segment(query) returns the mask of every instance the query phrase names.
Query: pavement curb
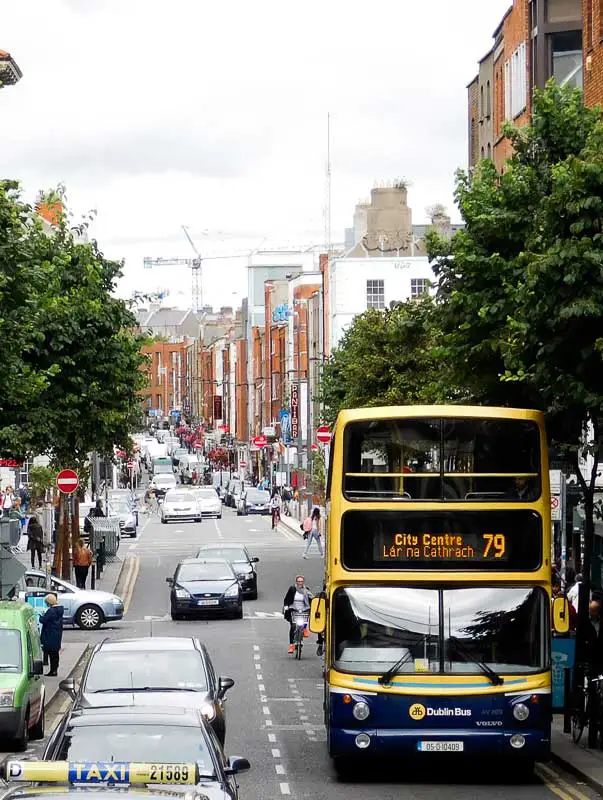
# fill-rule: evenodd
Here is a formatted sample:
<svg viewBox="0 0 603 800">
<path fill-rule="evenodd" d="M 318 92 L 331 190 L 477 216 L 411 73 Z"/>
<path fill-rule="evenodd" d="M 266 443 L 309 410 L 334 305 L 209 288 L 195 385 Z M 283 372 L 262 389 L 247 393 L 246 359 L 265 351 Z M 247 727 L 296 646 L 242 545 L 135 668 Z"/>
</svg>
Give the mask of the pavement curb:
<svg viewBox="0 0 603 800">
<path fill-rule="evenodd" d="M 602 795 L 603 795 L 603 781 L 599 781 L 594 778 L 585 771 L 582 770 L 569 760 L 551 750 L 551 761 L 557 764 L 573 775 L 578 778 L 592 789 Z"/>
<path fill-rule="evenodd" d="M 114 594 L 123 599 L 122 593 L 129 573 L 130 562 L 133 556 L 126 556 L 122 562 L 121 568 L 113 589 L 113 594 Z"/>
<path fill-rule="evenodd" d="M 303 534 L 300 528 L 301 522 L 292 517 L 281 517 L 279 523 L 281 525 L 287 530 L 295 533 L 301 538 L 303 538 Z"/>
</svg>

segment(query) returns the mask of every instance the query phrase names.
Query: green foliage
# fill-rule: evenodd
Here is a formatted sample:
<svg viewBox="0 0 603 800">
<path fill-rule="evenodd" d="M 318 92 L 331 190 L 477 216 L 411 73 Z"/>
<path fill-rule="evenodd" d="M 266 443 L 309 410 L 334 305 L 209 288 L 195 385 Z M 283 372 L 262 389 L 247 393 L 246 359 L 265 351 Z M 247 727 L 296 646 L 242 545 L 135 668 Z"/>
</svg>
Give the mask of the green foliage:
<svg viewBox="0 0 603 800">
<path fill-rule="evenodd" d="M 44 497 L 45 493 L 55 486 L 56 476 L 56 470 L 50 467 L 42 466 L 34 466 L 30 468 L 28 475 L 28 482 L 32 490 L 33 495 L 37 497 Z"/>
<path fill-rule="evenodd" d="M 65 224 L 49 233 L 44 230 L 29 207 L 21 201 L 17 184 L 13 182 L 0 183 L 0 334 L 5 345 L 4 369 L 0 377 L 0 453 L 21 456 L 47 452 L 54 466 L 84 466 L 88 452 L 95 450 L 104 456 L 112 454 L 114 445 L 127 446 L 129 433 L 137 424 L 140 413 L 139 390 L 144 387 L 145 377 L 139 368 L 142 363 L 140 340 L 134 333 L 136 321 L 124 302 L 112 296 L 122 265 L 104 258 L 95 242 L 77 243 Z"/>
<path fill-rule="evenodd" d="M 355 318 L 342 340 L 323 369 L 321 392 L 321 400 L 324 406 L 324 422 L 333 423 L 340 409 L 360 407 L 435 402 L 450 398 L 435 349 L 440 336 L 436 305 L 427 294 L 416 300 L 397 304 L 391 309 L 382 310 L 371 309 Z"/>
</svg>

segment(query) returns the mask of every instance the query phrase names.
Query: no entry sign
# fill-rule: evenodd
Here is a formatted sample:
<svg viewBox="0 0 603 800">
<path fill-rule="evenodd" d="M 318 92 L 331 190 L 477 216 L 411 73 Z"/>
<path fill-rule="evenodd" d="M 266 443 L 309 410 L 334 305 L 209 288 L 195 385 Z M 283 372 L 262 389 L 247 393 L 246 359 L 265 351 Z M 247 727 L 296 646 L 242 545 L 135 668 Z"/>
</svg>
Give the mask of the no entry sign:
<svg viewBox="0 0 603 800">
<path fill-rule="evenodd" d="M 56 479 L 56 485 L 60 492 L 67 494 L 71 494 L 78 488 L 79 480 L 77 473 L 74 470 L 66 469 L 59 472 Z"/>
<path fill-rule="evenodd" d="M 319 442 L 323 444 L 329 444 L 331 440 L 331 432 L 328 426 L 322 425 L 317 428 L 317 433 L 316 435 Z"/>
<path fill-rule="evenodd" d="M 261 435 L 254 437 L 252 440 L 252 444 L 257 447 L 260 448 L 266 447 L 268 442 L 266 437 L 262 435 Z"/>
</svg>

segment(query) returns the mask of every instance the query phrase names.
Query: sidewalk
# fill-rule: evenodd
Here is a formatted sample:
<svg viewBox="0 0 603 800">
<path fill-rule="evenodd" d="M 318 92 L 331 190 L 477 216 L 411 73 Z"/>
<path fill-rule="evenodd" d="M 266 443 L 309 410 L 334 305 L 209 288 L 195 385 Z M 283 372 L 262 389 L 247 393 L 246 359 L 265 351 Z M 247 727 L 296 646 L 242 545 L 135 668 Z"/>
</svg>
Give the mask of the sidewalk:
<svg viewBox="0 0 603 800">
<path fill-rule="evenodd" d="M 59 673 L 57 677 L 44 677 L 44 683 L 46 690 L 45 706 L 47 708 L 59 692 L 59 685 L 62 680 L 71 676 L 90 644 L 83 642 L 64 642 L 60 654 Z"/>
<path fill-rule="evenodd" d="M 586 744 L 588 733 L 587 729 L 583 733 L 582 738 L 577 746 L 572 740 L 571 735 L 563 733 L 563 715 L 554 715 L 551 734 L 551 745 L 552 759 L 574 774 L 599 793 L 603 794 L 603 750 L 587 749 Z"/>
</svg>

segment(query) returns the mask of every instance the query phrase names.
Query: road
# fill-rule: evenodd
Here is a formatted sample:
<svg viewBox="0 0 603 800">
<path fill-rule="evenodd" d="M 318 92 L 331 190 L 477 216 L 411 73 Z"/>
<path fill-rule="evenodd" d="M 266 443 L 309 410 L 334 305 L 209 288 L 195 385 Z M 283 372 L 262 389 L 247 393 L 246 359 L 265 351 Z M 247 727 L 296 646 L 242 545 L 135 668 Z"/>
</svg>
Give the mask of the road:
<svg viewBox="0 0 603 800">
<path fill-rule="evenodd" d="M 308 640 L 300 663 L 287 654 L 288 628 L 281 615 L 283 595 L 297 573 L 305 574 L 308 586 L 314 590 L 322 586 L 323 562 L 316 552 L 306 560 L 302 560 L 303 540 L 291 531 L 271 531 L 269 518 L 239 517 L 225 508 L 222 520 L 163 525 L 154 517 L 147 521 L 137 541 L 124 540 L 119 554 L 132 559 L 128 569 L 131 587 L 124 620 L 93 633 L 67 629 L 63 637 L 67 641 L 95 641 L 109 636 L 197 636 L 206 643 L 218 673 L 234 678 L 236 682 L 228 694 L 226 753 L 248 757 L 253 769 L 240 777 L 241 797 L 274 800 L 289 797 L 299 800 L 350 800 L 415 798 L 423 800 L 505 799 L 512 794 L 515 800 L 548 800 L 555 796 L 567 800 L 588 800 L 598 796 L 553 765 L 542 765 L 530 783 L 516 784 L 512 775 L 503 776 L 490 769 L 469 772 L 465 766 L 453 772 L 449 761 L 445 767 L 395 763 L 362 781 L 342 784 L 335 775 L 326 752 L 326 736 L 322 721 L 322 664 L 316 653 L 314 635 Z M 243 620 L 172 621 L 169 615 L 168 588 L 164 577 L 172 575 L 179 558 L 192 556 L 200 542 L 219 541 L 245 543 L 251 554 L 259 556 L 259 600 L 246 602 Z"/>
</svg>

